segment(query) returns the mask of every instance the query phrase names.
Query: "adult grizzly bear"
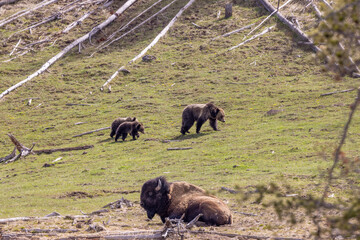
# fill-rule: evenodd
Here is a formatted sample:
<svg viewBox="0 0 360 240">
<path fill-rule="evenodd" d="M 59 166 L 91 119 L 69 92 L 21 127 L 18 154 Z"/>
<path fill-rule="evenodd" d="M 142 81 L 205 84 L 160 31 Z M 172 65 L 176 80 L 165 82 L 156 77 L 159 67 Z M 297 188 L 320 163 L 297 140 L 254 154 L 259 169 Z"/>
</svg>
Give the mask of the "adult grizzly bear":
<svg viewBox="0 0 360 240">
<path fill-rule="evenodd" d="M 152 179 L 146 182 L 142 187 L 140 199 L 141 201 L 141 206 L 146 210 L 148 218 L 152 219 L 156 213 L 158 214 L 163 222 L 165 222 L 165 218 L 169 217 L 171 219 L 180 219 L 184 213 L 185 214 L 183 219 L 185 222 L 189 222 L 195 218 L 199 213 L 203 214 L 198 220 L 204 222 L 208 225 L 217 225 L 232 224 L 232 216 L 228 207 L 219 199 L 214 196 L 207 195 L 205 191 L 199 187 L 185 182 L 169 182 L 163 177 L 157 177 L 159 178 Z"/>
<path fill-rule="evenodd" d="M 144 133 L 144 128 L 143 124 L 137 121 L 134 121 L 130 122 L 123 122 L 123 123 L 119 125 L 118 129 L 116 131 L 115 142 L 121 135 L 124 142 L 126 138 L 129 133 L 133 138 L 133 140 L 136 140 L 136 137 L 139 137 L 139 132 Z"/>
<path fill-rule="evenodd" d="M 119 125 L 123 123 L 124 122 L 129 122 L 136 121 L 136 117 L 132 118 L 131 117 L 123 118 L 120 117 L 120 118 L 115 119 L 112 124 L 111 126 L 111 130 L 110 137 L 113 138 L 113 137 L 116 133 L 117 128 L 118 130 Z"/>
<path fill-rule="evenodd" d="M 210 102 L 206 104 L 191 104 L 184 108 L 182 115 L 182 123 L 181 132 L 184 136 L 187 133 L 189 133 L 189 129 L 193 126 L 194 122 L 197 121 L 196 128 L 196 133 L 199 133 L 200 131 L 201 126 L 209 119 L 210 125 L 215 131 L 218 131 L 217 124 L 217 120 L 222 121 L 220 122 L 225 122 L 225 113 L 223 109 L 217 107 L 212 103 Z"/>
</svg>

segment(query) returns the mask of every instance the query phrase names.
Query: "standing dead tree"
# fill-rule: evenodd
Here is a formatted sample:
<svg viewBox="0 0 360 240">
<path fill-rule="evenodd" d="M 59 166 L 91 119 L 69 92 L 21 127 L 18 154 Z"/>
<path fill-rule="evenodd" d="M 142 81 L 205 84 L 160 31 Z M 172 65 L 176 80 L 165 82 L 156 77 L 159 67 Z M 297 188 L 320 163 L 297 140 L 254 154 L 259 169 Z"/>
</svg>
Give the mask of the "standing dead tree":
<svg viewBox="0 0 360 240">
<path fill-rule="evenodd" d="M 182 8 L 180 10 L 175 16 L 168 24 L 154 39 L 141 53 L 128 62 L 128 64 L 132 64 L 133 63 L 138 59 L 140 58 L 151 48 L 158 42 L 160 38 L 164 36 L 167 32 L 173 25 L 176 21 L 188 7 L 189 7 L 196 1 L 194 0 L 189 0 L 189 2 Z M 104 83 L 100 89 L 102 91 L 103 91 L 105 86 L 111 82 L 124 68 L 125 70 L 125 65 L 121 67 Z"/>
<path fill-rule="evenodd" d="M 129 0 L 123 4 L 118 10 L 105 21 L 100 24 L 94 28 L 88 33 L 77 39 L 70 44 L 55 56 L 48 61 L 38 70 L 34 73 L 29 76 L 24 80 L 14 85 L 0 94 L 0 99 L 4 98 L 3 97 L 24 84 L 42 73 L 46 70 L 54 63 L 68 52 L 73 48 L 78 45 L 82 44 L 86 39 L 91 39 L 91 36 L 95 35 L 97 33 L 107 26 L 117 18 L 128 8 L 134 3 L 137 1 L 135 0 Z"/>
</svg>

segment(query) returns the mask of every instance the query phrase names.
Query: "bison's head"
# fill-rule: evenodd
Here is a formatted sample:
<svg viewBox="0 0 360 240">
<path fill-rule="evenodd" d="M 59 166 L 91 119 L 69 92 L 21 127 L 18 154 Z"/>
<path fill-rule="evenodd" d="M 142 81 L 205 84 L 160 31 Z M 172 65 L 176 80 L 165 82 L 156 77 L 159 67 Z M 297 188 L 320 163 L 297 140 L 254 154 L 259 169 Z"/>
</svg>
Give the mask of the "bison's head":
<svg viewBox="0 0 360 240">
<path fill-rule="evenodd" d="M 169 204 L 169 184 L 164 177 L 157 177 L 159 178 L 152 179 L 146 182 L 142 187 L 140 199 L 141 201 L 141 206 L 146 210 L 148 218 L 152 219 L 156 213 L 161 216 L 163 212 L 166 212 Z"/>
</svg>

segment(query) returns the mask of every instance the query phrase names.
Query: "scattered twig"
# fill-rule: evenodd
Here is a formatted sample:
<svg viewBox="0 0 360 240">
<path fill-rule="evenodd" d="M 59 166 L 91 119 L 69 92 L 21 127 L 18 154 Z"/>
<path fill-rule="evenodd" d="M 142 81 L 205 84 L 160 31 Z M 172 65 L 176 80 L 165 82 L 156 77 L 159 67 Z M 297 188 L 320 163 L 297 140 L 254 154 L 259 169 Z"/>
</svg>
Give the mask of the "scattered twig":
<svg viewBox="0 0 360 240">
<path fill-rule="evenodd" d="M 82 133 L 78 135 L 73 136 L 73 137 L 77 137 L 89 134 L 100 131 L 109 129 L 112 127 L 104 127 L 106 128 L 102 128 L 94 130 L 88 132 Z"/>
<path fill-rule="evenodd" d="M 77 232 L 80 230 L 76 229 L 21 229 L 22 232 L 31 233 L 72 233 Z"/>
<path fill-rule="evenodd" d="M 323 97 L 321 96 L 327 96 L 339 93 L 342 93 L 354 91 L 356 88 L 350 88 L 352 89 L 342 90 L 336 91 L 322 94 L 319 96 Z"/>
</svg>

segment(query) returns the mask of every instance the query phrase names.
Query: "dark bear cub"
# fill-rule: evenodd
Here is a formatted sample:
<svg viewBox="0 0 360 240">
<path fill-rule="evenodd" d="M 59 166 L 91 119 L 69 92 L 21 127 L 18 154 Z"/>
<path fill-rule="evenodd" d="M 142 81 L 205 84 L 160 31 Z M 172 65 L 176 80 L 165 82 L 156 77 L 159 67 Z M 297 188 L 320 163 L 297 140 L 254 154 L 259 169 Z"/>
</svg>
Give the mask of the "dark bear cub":
<svg viewBox="0 0 360 240">
<path fill-rule="evenodd" d="M 202 125 L 209 119 L 210 125 L 216 132 L 218 129 L 217 124 L 217 120 L 222 121 L 220 122 L 225 122 L 225 113 L 223 109 L 217 107 L 212 103 L 210 102 L 206 104 L 193 104 L 189 105 L 183 110 L 182 117 L 182 122 L 181 133 L 184 135 L 189 132 L 189 130 L 193 125 L 195 121 L 197 122 L 196 127 L 196 133 L 199 133 Z"/>
<path fill-rule="evenodd" d="M 136 117 L 132 118 L 130 117 L 126 117 L 128 118 L 118 118 L 115 120 L 113 122 L 111 126 L 111 130 L 110 137 L 113 138 L 113 137 L 116 133 L 117 128 L 118 130 L 119 125 L 125 122 L 131 122 L 136 121 Z"/>
<path fill-rule="evenodd" d="M 143 124 L 137 121 L 132 121 L 134 122 L 125 122 L 121 124 L 120 125 L 117 130 L 115 140 L 116 142 L 121 135 L 124 142 L 128 134 L 130 134 L 133 138 L 133 140 L 136 140 L 136 136 L 138 139 L 139 135 L 139 131 L 140 132 L 144 134 L 144 128 Z"/>
</svg>

